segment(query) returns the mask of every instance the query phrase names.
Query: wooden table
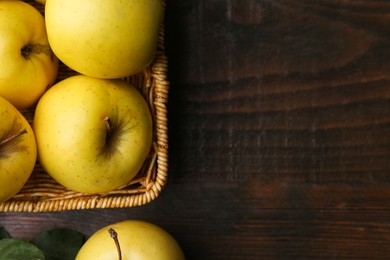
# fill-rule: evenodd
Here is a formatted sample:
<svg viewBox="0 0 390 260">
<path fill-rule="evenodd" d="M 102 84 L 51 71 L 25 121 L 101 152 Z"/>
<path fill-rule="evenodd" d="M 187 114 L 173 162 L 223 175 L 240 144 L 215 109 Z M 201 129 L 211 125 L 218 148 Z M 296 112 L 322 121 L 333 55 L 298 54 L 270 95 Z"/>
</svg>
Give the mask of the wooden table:
<svg viewBox="0 0 390 260">
<path fill-rule="evenodd" d="M 180 243 L 189 259 L 386 259 L 390 252 L 390 3 L 386 1 L 298 0 L 168 0 L 166 28 L 167 49 L 170 65 L 169 137 L 170 163 L 168 184 L 158 198 L 145 206 L 123 209 L 87 210 L 50 213 L 0 213 L 0 222 L 12 235 L 28 239 L 43 230 L 53 227 L 68 227 L 89 235 L 102 226 L 125 219 L 141 219 L 153 222 L 167 229 Z"/>
</svg>

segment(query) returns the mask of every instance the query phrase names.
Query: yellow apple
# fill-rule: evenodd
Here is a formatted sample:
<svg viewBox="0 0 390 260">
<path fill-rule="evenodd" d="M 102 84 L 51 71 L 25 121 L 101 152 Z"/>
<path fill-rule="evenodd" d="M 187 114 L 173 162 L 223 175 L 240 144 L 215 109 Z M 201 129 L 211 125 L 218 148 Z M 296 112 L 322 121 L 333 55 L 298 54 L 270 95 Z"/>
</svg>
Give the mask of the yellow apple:
<svg viewBox="0 0 390 260">
<path fill-rule="evenodd" d="M 99 78 L 118 78 L 134 74 L 141 71 L 151 63 L 155 55 L 157 44 L 159 28 L 163 14 L 162 0 L 108 0 L 46 0 L 45 14 L 48 37 L 51 46 L 54 52 L 60 60 L 72 69 L 82 74 Z"/>
<path fill-rule="evenodd" d="M 0 202 L 3 202 L 7 200 L 17 193 L 23 186 L 33 171 L 36 162 L 37 154 L 37 148 L 34 134 L 28 121 L 13 105 L 3 98 L 0 97 L 0 170 Z"/>
<path fill-rule="evenodd" d="M 141 260 L 185 260 L 185 255 L 177 242 L 167 231 L 156 225 L 148 222 L 137 220 L 128 220 L 109 225 L 95 232 L 86 242 L 79 251 L 75 260 L 130 260 L 134 259 Z"/>
<path fill-rule="evenodd" d="M 33 126 L 37 140 L 39 161 L 47 172 L 62 185 L 76 191 L 90 193 L 105 192 L 126 184 L 138 173 L 148 155 L 151 146 L 153 129 L 150 110 L 143 96 L 133 87 L 123 80 L 109 80 L 93 78 L 83 75 L 77 75 L 61 81 L 46 91 L 39 101 L 36 108 Z"/>
<path fill-rule="evenodd" d="M 58 61 L 51 50 L 48 41 L 45 26 L 44 18 L 40 12 L 31 5 L 22 1 L 0 1 L 0 91 L 0 95 L 9 101 L 19 109 L 25 108 L 34 104 L 40 97 L 49 85 L 53 83 L 57 75 L 58 67 Z"/>
<path fill-rule="evenodd" d="M 35 0 L 35 1 L 40 3 L 44 5 L 46 2 L 46 0 Z"/>
</svg>

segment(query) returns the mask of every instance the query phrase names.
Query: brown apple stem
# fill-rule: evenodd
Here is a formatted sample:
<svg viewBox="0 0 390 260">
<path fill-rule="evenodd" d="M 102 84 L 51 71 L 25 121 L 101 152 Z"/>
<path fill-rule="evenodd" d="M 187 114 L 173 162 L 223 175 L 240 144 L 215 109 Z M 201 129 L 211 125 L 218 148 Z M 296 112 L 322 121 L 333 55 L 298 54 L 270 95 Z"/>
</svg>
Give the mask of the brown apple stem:
<svg viewBox="0 0 390 260">
<path fill-rule="evenodd" d="M 118 238 L 118 235 L 116 231 L 112 228 L 111 227 L 108 231 L 110 234 L 111 238 L 113 238 L 114 242 L 115 242 L 118 253 L 118 259 L 121 260 L 122 260 L 122 255 L 120 246 Z"/>
<path fill-rule="evenodd" d="M 106 122 L 107 128 L 107 132 L 110 133 L 112 128 L 112 124 L 110 119 L 107 115 L 104 119 Z"/>
<path fill-rule="evenodd" d="M 21 50 L 21 54 L 26 60 L 30 59 L 32 53 L 33 54 L 40 54 L 42 53 L 49 56 L 52 56 L 52 51 L 49 45 L 45 45 L 37 43 L 32 43 L 25 45 Z"/>
<path fill-rule="evenodd" d="M 7 143 L 20 136 L 27 133 L 27 131 L 28 130 L 24 129 L 19 132 L 15 134 L 11 135 L 0 141 L 0 146 L 1 146 Z"/>
<path fill-rule="evenodd" d="M 106 146 L 109 142 L 112 131 L 112 123 L 109 117 L 107 115 L 104 119 L 106 122 L 106 126 L 107 130 L 106 135 Z"/>
</svg>

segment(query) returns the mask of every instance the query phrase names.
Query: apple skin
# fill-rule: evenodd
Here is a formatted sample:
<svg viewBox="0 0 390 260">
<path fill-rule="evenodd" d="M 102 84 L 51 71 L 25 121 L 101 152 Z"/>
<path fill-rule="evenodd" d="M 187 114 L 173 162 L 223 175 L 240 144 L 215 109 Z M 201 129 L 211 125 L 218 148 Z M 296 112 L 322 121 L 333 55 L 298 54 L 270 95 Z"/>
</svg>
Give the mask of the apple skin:
<svg viewBox="0 0 390 260">
<path fill-rule="evenodd" d="M 133 87 L 123 80 L 110 80 L 98 79 L 82 75 L 77 75 L 62 80 L 46 91 L 39 101 L 36 108 L 33 125 L 38 147 L 38 159 L 46 171 L 59 183 L 72 190 L 88 193 L 94 193 L 110 191 L 128 183 L 138 173 L 149 153 L 151 147 L 153 134 L 153 125 L 150 110 L 143 96 Z"/>
<path fill-rule="evenodd" d="M 95 232 L 86 242 L 79 251 L 76 257 L 76 260 L 118 260 L 118 251 L 114 239 L 110 236 L 109 229 L 113 229 L 117 234 L 123 260 L 137 259 L 138 260 L 184 260 L 185 258 L 184 253 L 177 242 L 168 232 L 156 225 L 145 221 L 135 220 L 126 220 L 124 221 L 109 225 Z"/>
<path fill-rule="evenodd" d="M 72 69 L 82 74 L 99 78 L 119 78 L 135 74 L 146 68 L 153 61 L 156 51 L 160 24 L 163 16 L 163 6 L 161 0 L 128 0 L 124 1 L 118 0 L 46 0 L 45 15 L 49 42 L 56 56 L 65 64 Z"/>
<path fill-rule="evenodd" d="M 22 1 L 0 1 L 0 40 L 0 95 L 9 101 L 19 109 L 27 108 L 37 102 L 48 86 L 52 85 L 57 76 L 58 68 L 58 60 L 51 50 L 48 42 L 45 25 L 44 18 L 40 12 L 29 4 Z"/>
<path fill-rule="evenodd" d="M 3 98 L 0 97 L 0 169 L 0 202 L 4 202 L 20 191 L 20 190 L 27 181 L 33 170 L 36 162 L 37 154 L 37 150 L 35 138 L 32 128 L 27 120 L 13 105 Z M 26 129 L 25 133 L 5 143 L 1 144 L 3 140 L 22 131 Z"/>
</svg>

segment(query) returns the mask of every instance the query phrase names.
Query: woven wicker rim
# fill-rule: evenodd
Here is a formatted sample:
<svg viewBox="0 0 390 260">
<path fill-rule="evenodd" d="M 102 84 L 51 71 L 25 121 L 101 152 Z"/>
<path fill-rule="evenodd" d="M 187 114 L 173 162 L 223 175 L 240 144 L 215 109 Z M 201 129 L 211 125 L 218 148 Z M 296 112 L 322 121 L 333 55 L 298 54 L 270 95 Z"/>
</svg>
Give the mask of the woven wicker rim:
<svg viewBox="0 0 390 260">
<path fill-rule="evenodd" d="M 161 23 L 156 56 L 151 65 L 142 72 L 138 74 L 124 79 L 139 89 L 148 102 L 152 113 L 154 125 L 154 136 L 153 145 L 149 155 L 138 175 L 128 184 L 115 190 L 108 192 L 96 194 L 89 194 L 81 193 L 69 190 L 59 184 L 46 173 L 38 163 L 37 163 L 31 176 L 21 191 L 7 201 L 0 204 L 0 212 L 39 212 L 73 210 L 101 208 L 118 208 L 140 206 L 148 203 L 157 198 L 165 185 L 167 180 L 168 170 L 168 149 L 167 106 L 169 90 L 169 81 L 167 80 L 168 62 L 165 52 L 164 39 L 164 22 Z M 72 71 L 60 66 L 59 71 L 58 80 L 72 75 Z M 33 118 L 34 108 L 22 111 L 31 124 Z M 166 1 L 162 0 L 165 9 Z"/>
</svg>

